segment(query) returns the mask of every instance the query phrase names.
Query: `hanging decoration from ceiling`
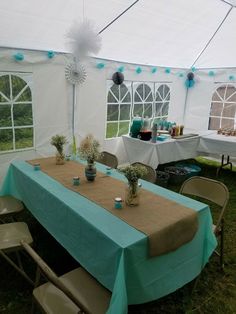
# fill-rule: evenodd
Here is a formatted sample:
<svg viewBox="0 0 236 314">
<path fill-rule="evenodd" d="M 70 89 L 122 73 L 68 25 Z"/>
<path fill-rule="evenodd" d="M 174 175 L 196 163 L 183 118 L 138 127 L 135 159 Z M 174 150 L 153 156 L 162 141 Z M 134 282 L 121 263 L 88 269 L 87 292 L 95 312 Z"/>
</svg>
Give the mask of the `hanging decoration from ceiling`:
<svg viewBox="0 0 236 314">
<path fill-rule="evenodd" d="M 96 66 L 98 69 L 103 69 L 105 66 L 105 64 L 101 62 L 99 63 L 97 63 Z"/>
<path fill-rule="evenodd" d="M 55 56 L 55 52 L 51 50 L 47 52 L 47 55 L 49 59 L 51 59 Z"/>
<path fill-rule="evenodd" d="M 142 68 L 141 67 L 137 67 L 135 71 L 136 71 L 137 74 L 140 74 L 142 72 Z"/>
<path fill-rule="evenodd" d="M 71 63 L 65 66 L 65 76 L 68 82 L 72 84 L 73 86 L 73 95 L 72 114 L 72 138 L 73 136 L 72 151 L 73 157 L 75 158 L 77 151 L 76 141 L 75 136 L 75 116 L 76 96 L 76 90 L 75 85 L 83 84 L 85 80 L 87 75 L 84 66 L 80 63 Z"/>
<path fill-rule="evenodd" d="M 101 38 L 96 30 L 92 22 L 88 20 L 84 20 L 83 22 L 79 24 L 75 22 L 73 24 L 69 30 L 67 36 L 69 40 L 69 45 L 71 46 L 72 50 L 73 53 L 77 60 L 81 60 L 87 57 L 92 54 L 97 54 L 101 48 Z"/>
<path fill-rule="evenodd" d="M 81 63 L 75 64 L 76 63 L 71 63 L 67 65 L 66 64 L 65 71 L 65 76 L 68 81 L 72 84 L 83 84 L 86 79 L 86 75 L 87 77 L 86 71 L 84 67 Z"/>
<path fill-rule="evenodd" d="M 188 88 L 191 88 L 195 85 L 194 74 L 193 72 L 189 72 L 187 75 L 187 78 L 185 82 L 185 86 Z"/>
<path fill-rule="evenodd" d="M 112 76 L 112 78 L 113 82 L 117 85 L 121 85 L 122 84 L 124 80 L 124 76 L 123 73 L 119 72 L 115 72 Z"/>
<path fill-rule="evenodd" d="M 15 60 L 16 61 L 23 61 L 24 59 L 24 55 L 23 54 L 18 52 L 19 53 L 14 54 L 13 57 Z"/>
<path fill-rule="evenodd" d="M 210 77 L 214 77 L 215 76 L 215 72 L 212 70 L 208 72 L 208 74 Z"/>
<path fill-rule="evenodd" d="M 125 70 L 124 66 L 120 66 L 119 68 L 118 66 L 118 70 L 117 68 L 118 72 L 122 72 L 120 73 L 124 72 L 124 68 Z"/>
<path fill-rule="evenodd" d="M 68 43 L 70 46 L 75 59 L 75 64 L 71 64 L 66 67 L 65 72 L 66 77 L 69 82 L 73 84 L 73 101 L 72 122 L 73 148 L 73 155 L 77 156 L 76 155 L 77 150 L 76 146 L 75 135 L 75 117 L 76 95 L 76 91 L 75 84 L 81 84 L 85 81 L 86 77 L 86 72 L 84 67 L 80 62 L 86 59 L 90 56 L 98 53 L 101 48 L 101 37 L 98 32 L 95 28 L 92 22 L 84 18 L 85 0 L 83 0 L 83 20 L 81 24 L 74 22 L 70 28 L 67 34 Z M 104 68 L 105 64 L 99 62 L 96 66 L 100 69 Z"/>
</svg>

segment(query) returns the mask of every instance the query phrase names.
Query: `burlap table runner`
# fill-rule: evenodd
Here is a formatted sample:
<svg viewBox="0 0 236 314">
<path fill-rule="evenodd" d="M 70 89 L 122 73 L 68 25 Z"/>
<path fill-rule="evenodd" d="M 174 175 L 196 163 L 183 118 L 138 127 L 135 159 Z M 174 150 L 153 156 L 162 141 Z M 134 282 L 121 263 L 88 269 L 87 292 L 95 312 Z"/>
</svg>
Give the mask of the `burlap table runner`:
<svg viewBox="0 0 236 314">
<path fill-rule="evenodd" d="M 122 197 L 124 200 L 125 188 L 125 183 L 110 176 L 105 175 L 104 173 L 98 172 L 94 182 L 88 182 L 84 175 L 84 171 L 85 165 L 72 161 L 68 161 L 63 165 L 55 165 L 55 156 L 50 158 L 36 159 L 28 162 L 32 164 L 40 162 L 41 170 L 58 181 L 66 187 L 80 194 L 104 208 L 130 225 L 147 235 L 149 239 L 149 252 L 150 256 L 155 256 L 167 253 L 176 249 L 180 246 L 192 240 L 198 228 L 198 224 L 197 213 L 193 210 L 141 188 L 140 202 L 138 206 L 132 207 L 127 206 L 123 202 L 123 208 L 118 210 L 114 208 L 114 201 L 115 197 Z M 80 185 L 75 187 L 72 183 L 74 176 L 80 176 Z"/>
</svg>

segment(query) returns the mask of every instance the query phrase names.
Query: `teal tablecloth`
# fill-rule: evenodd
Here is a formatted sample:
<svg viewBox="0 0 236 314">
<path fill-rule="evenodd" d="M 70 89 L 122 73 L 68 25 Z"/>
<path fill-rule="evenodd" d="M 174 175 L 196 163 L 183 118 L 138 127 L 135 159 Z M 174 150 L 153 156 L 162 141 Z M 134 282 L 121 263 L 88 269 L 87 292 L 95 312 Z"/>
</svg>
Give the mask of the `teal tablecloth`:
<svg viewBox="0 0 236 314">
<path fill-rule="evenodd" d="M 142 183 L 144 188 L 198 211 L 199 228 L 193 240 L 171 253 L 153 258 L 148 257 L 147 237 L 106 210 L 78 194 L 66 188 L 56 181 L 40 171 L 35 171 L 31 165 L 23 161 L 14 161 L 9 168 L 1 190 L 1 195 L 10 194 L 22 200 L 26 206 L 37 219 L 74 258 L 105 286 L 112 291 L 111 303 L 107 313 L 118 314 L 127 313 L 127 304 L 134 304 L 143 303 L 160 298 L 176 290 L 193 279 L 200 273 L 216 246 L 216 240 L 211 228 L 212 220 L 209 208 L 206 204 L 201 203 L 144 181 Z M 114 171 L 112 176 L 125 181 L 122 175 Z M 105 166 L 97 164 L 98 169 L 105 172 Z"/>
</svg>

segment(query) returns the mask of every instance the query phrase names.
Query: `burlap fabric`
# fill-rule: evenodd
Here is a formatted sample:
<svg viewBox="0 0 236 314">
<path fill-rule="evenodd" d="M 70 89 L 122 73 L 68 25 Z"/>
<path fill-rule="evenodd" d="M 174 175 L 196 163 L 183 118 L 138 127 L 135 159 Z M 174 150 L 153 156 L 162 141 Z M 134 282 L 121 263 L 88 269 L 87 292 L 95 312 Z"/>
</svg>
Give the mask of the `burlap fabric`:
<svg viewBox="0 0 236 314">
<path fill-rule="evenodd" d="M 104 208 L 130 225 L 147 235 L 149 239 L 149 252 L 150 256 L 155 256 L 167 253 L 176 249 L 180 246 L 192 240 L 198 228 L 198 224 L 197 213 L 191 209 L 141 188 L 140 202 L 138 206 L 132 207 L 128 207 L 123 201 L 123 208 L 118 210 L 114 208 L 114 201 L 115 197 L 122 197 L 124 200 L 125 187 L 125 183 L 101 172 L 97 172 L 97 176 L 94 182 L 88 182 L 84 175 L 84 167 L 86 166 L 74 161 L 69 161 L 62 165 L 55 165 L 55 158 L 51 157 L 49 158 L 36 159 L 28 162 L 32 164 L 40 162 L 41 170 L 51 177 L 58 181 L 66 187 L 80 194 Z M 73 176 L 80 176 L 80 186 L 73 186 Z"/>
</svg>

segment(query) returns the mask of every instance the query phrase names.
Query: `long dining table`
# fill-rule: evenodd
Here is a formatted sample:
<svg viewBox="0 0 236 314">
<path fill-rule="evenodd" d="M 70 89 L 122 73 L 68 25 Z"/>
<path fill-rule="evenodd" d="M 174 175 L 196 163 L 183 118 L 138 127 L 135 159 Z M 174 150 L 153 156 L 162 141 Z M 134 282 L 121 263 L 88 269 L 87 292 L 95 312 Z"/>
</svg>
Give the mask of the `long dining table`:
<svg viewBox="0 0 236 314">
<path fill-rule="evenodd" d="M 147 191 L 171 201 L 191 209 L 197 213 L 198 225 L 197 231 L 191 240 L 172 251 L 156 256 L 150 256 L 148 252 L 148 236 L 113 214 L 105 208 L 79 192 L 79 185 L 77 192 L 67 188 L 63 184 L 42 171 L 35 171 L 33 165 L 23 160 L 16 160 L 11 163 L 1 189 L 0 195 L 12 195 L 22 200 L 27 208 L 34 216 L 48 231 L 78 262 L 102 284 L 113 293 L 107 314 L 127 314 L 129 304 L 139 304 L 155 300 L 175 291 L 198 276 L 208 261 L 216 246 L 217 242 L 212 230 L 212 219 L 209 207 L 205 204 L 145 181 L 141 180 L 143 193 Z M 106 166 L 98 163 L 96 165 L 98 171 L 103 174 L 102 180 L 106 180 L 106 176 L 125 183 L 125 177 L 114 169 L 110 175 L 106 175 Z M 89 187 L 94 188 L 93 181 Z M 80 165 L 84 161 L 77 160 Z M 132 212 L 135 216 L 135 207 Z"/>
</svg>

